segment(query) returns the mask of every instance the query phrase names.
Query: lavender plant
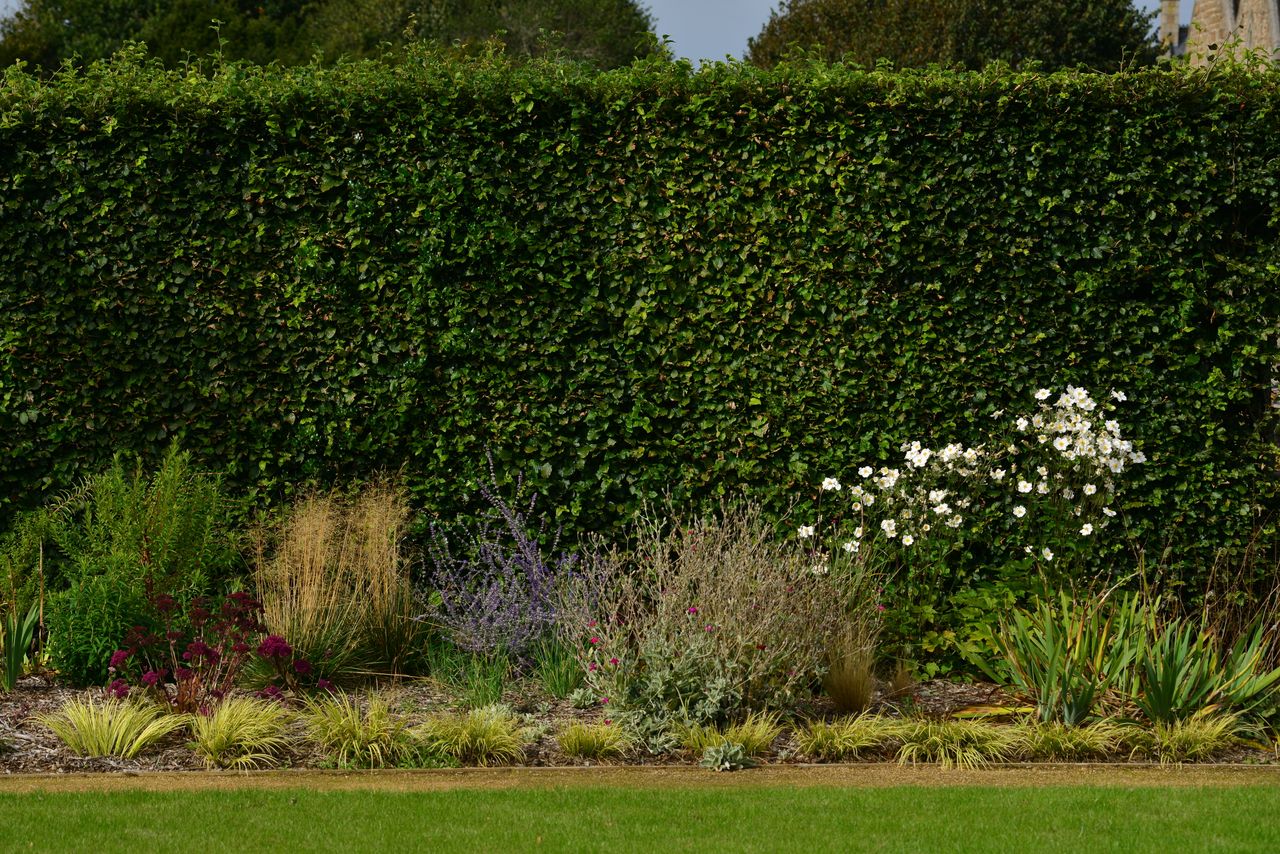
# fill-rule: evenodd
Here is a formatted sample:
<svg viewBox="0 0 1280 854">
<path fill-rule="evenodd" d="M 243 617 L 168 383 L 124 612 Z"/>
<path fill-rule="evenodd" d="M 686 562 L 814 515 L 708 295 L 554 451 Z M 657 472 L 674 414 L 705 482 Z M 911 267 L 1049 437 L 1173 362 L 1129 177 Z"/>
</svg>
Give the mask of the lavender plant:
<svg viewBox="0 0 1280 854">
<path fill-rule="evenodd" d="M 550 535 L 545 518 L 535 515 L 536 492 L 522 505 L 523 479 L 517 481 L 514 501 L 509 501 L 500 494 L 491 459 L 491 480 L 478 491 L 489 507 L 473 527 L 459 527 L 452 538 L 444 528 L 433 526 L 428 555 L 434 571 L 431 579 L 433 611 L 424 617 L 443 631 L 460 649 L 480 657 L 519 659 L 529 656 L 536 645 L 555 632 L 563 595 L 576 579 L 577 557 L 559 550 L 559 530 Z"/>
</svg>

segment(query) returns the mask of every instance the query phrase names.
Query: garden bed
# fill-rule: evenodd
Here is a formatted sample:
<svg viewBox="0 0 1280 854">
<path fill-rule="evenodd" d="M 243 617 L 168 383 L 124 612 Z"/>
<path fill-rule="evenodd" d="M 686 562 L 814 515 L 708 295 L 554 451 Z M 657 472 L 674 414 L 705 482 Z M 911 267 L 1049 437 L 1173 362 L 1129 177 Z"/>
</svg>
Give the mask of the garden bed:
<svg viewBox="0 0 1280 854">
<path fill-rule="evenodd" d="M 196 777 L 224 773 L 207 768 L 190 748 L 184 731 L 172 734 L 135 759 L 77 756 L 37 718 L 55 713 L 67 702 L 85 696 L 85 692 L 63 686 L 45 677 L 27 677 L 12 692 L 0 694 L 0 774 L 36 778 L 52 775 L 151 775 L 169 772 L 199 772 Z M 521 682 L 503 695 L 503 702 L 517 714 L 528 737 L 518 768 L 606 768 L 639 767 L 695 770 L 700 757 L 679 749 L 656 756 L 637 750 L 612 760 L 585 760 L 564 755 L 555 736 L 573 723 L 599 724 L 608 719 L 600 709 L 576 709 L 570 702 L 550 697 L 533 682 Z M 941 720 L 987 708 L 1013 707 L 1018 704 L 997 685 L 936 679 L 917 684 L 904 704 L 880 697 L 870 713 L 896 717 L 906 708 L 914 715 Z M 856 767 L 860 769 L 898 767 L 889 756 L 872 753 L 857 762 L 817 763 L 797 750 L 789 727 L 759 759 L 763 767 L 798 769 L 788 780 L 799 780 L 811 772 L 815 783 L 831 779 L 820 768 Z M 413 722 L 435 714 L 458 711 L 457 701 L 432 679 L 403 680 L 381 688 L 377 693 Z M 276 760 L 281 767 L 299 771 L 334 771 L 342 780 L 342 769 L 299 735 L 291 749 Z M 1280 767 L 1276 751 L 1243 743 L 1201 764 Z M 991 763 L 991 767 L 1051 768 L 1060 767 L 1120 767 L 1131 769 L 1161 764 L 1118 755 L 1109 760 L 1081 763 Z M 837 718 L 829 703 L 818 699 L 805 712 L 814 719 Z M 473 778 L 499 784 L 509 773 L 490 768 L 490 776 Z M 947 774 L 961 774 L 964 769 L 945 769 Z M 904 777 L 904 781 L 918 782 L 922 777 Z"/>
</svg>

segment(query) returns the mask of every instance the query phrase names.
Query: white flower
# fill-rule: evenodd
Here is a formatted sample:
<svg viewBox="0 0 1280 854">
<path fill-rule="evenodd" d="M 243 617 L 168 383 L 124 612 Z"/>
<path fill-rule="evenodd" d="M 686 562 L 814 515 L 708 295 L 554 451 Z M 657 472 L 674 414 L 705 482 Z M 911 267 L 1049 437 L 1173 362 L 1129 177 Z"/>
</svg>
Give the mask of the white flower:
<svg viewBox="0 0 1280 854">
<path fill-rule="evenodd" d="M 1016 422 L 1016 427 L 1018 431 L 1024 432 L 1027 430 L 1029 422 L 1025 417 L 1019 417 Z"/>
<path fill-rule="evenodd" d="M 1037 468 L 1038 475 L 1042 478 L 1048 477 L 1048 470 L 1045 466 L 1041 466 Z"/>
<path fill-rule="evenodd" d="M 932 509 L 935 514 L 941 516 L 950 514 L 950 508 L 948 504 L 944 503 L 940 503 L 935 506 Z"/>
<path fill-rule="evenodd" d="M 931 490 L 928 494 L 929 501 L 935 503 L 942 502 L 945 498 L 947 494 L 947 490 Z"/>
<path fill-rule="evenodd" d="M 1064 488 L 1061 493 L 1062 497 L 1068 500 L 1074 500 L 1075 494 L 1073 490 L 1069 488 Z"/>
<path fill-rule="evenodd" d="M 1116 458 L 1112 458 L 1105 460 L 1107 467 L 1114 473 L 1118 473 L 1122 471 L 1123 467 L 1123 460 Z"/>
<path fill-rule="evenodd" d="M 865 490 L 859 485 L 855 485 L 850 488 L 850 493 L 855 499 L 862 498 L 865 494 Z"/>
<path fill-rule="evenodd" d="M 1092 524 L 1086 523 L 1080 530 L 1080 534 L 1083 536 L 1088 536 L 1092 534 L 1094 529 Z"/>
<path fill-rule="evenodd" d="M 1042 551 L 1042 555 L 1045 561 L 1052 561 L 1054 557 L 1054 553 L 1046 546 Z"/>
<path fill-rule="evenodd" d="M 897 533 L 895 520 L 891 519 L 886 519 L 881 521 L 881 528 L 887 537 L 891 538 L 895 537 Z"/>
<path fill-rule="evenodd" d="M 1035 399 L 1043 401 L 1050 397 L 1052 393 L 1050 389 L 1042 388 L 1035 392 Z"/>
<path fill-rule="evenodd" d="M 842 487 L 840 483 L 836 478 L 828 477 L 823 480 L 822 485 L 822 490 L 827 491 L 840 491 Z"/>
<path fill-rule="evenodd" d="M 872 467 L 868 466 L 862 466 L 858 471 L 859 476 L 866 478 L 870 477 L 873 473 Z"/>
<path fill-rule="evenodd" d="M 962 522 L 962 516 L 956 515 L 948 519 L 947 523 L 948 527 L 955 528 L 959 526 Z"/>
<path fill-rule="evenodd" d="M 857 552 L 859 547 L 859 543 L 855 541 L 848 541 L 843 544 L 843 550 L 846 552 L 851 554 Z"/>
<path fill-rule="evenodd" d="M 1106 516 L 1110 517 L 1114 517 L 1117 515 L 1115 511 L 1109 507 L 1105 507 L 1101 510 Z"/>
<path fill-rule="evenodd" d="M 1097 489 L 1095 485 L 1091 483 L 1086 483 L 1083 487 L 1083 493 L 1087 496 L 1096 494 Z"/>
<path fill-rule="evenodd" d="M 1024 547 L 1024 551 L 1028 554 L 1031 554 L 1033 550 L 1031 546 L 1029 545 L 1028 545 Z"/>
<path fill-rule="evenodd" d="M 1062 435 L 1054 439 L 1053 444 L 1055 449 L 1061 452 L 1067 451 L 1071 445 L 1071 440 L 1068 436 Z"/>
<path fill-rule="evenodd" d="M 1004 478 L 1006 471 L 1000 467 L 991 471 L 991 477 L 993 481 L 998 483 Z"/>
<path fill-rule="evenodd" d="M 1041 480 L 1036 486 L 1036 492 L 1039 494 L 1047 494 L 1049 490 L 1049 486 L 1047 482 Z"/>
<path fill-rule="evenodd" d="M 1106 430 L 1111 433 L 1119 435 L 1120 430 L 1117 420 L 1107 420 L 1104 425 Z"/>
<path fill-rule="evenodd" d="M 815 533 L 815 529 L 814 526 L 803 526 L 803 525 L 798 528 L 798 535 L 801 539 L 805 539 L 813 537 Z"/>
<path fill-rule="evenodd" d="M 1138 464 L 1144 463 L 1147 459 L 1142 451 L 1136 451 L 1131 454 L 1130 457 L 1131 462 Z"/>
<path fill-rule="evenodd" d="M 931 529 L 931 525 L 928 523 L 924 523 L 921 527 L 922 533 L 928 533 Z"/>
<path fill-rule="evenodd" d="M 828 574 L 828 566 L 825 564 L 816 564 L 811 567 L 812 574 L 817 575 L 823 575 Z"/>
<path fill-rule="evenodd" d="M 876 499 L 874 494 L 868 494 L 864 497 L 863 502 L 864 504 L 869 507 L 873 505 Z"/>
<path fill-rule="evenodd" d="M 859 526 L 854 529 L 853 536 L 858 539 L 862 538 L 864 531 L 863 526 Z"/>
<path fill-rule="evenodd" d="M 1112 390 L 1110 393 L 1111 398 L 1119 402 L 1125 402 L 1127 399 L 1127 397 L 1123 391 Z"/>
<path fill-rule="evenodd" d="M 1026 511 L 1025 507 L 1021 505 L 1018 505 L 1013 508 L 1013 515 L 1018 518 L 1022 518 L 1026 515 Z"/>
<path fill-rule="evenodd" d="M 914 537 L 910 534 L 906 534 L 901 538 L 901 542 L 903 546 L 911 546 L 914 542 Z"/>
<path fill-rule="evenodd" d="M 1030 493 L 1034 487 L 1031 483 L 1023 480 L 1019 480 L 1017 485 L 1018 493 Z"/>
</svg>

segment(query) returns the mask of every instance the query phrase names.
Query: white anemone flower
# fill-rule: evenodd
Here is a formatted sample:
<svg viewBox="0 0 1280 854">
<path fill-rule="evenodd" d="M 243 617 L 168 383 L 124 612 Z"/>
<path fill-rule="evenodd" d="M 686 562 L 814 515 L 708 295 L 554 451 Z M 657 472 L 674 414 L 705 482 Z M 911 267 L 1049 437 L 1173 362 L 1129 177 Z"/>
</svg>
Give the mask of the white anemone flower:
<svg viewBox="0 0 1280 854">
<path fill-rule="evenodd" d="M 1111 390 L 1110 394 L 1111 398 L 1119 402 L 1125 402 L 1128 398 L 1124 392 L 1115 390 Z"/>
<path fill-rule="evenodd" d="M 1046 546 L 1042 551 L 1042 556 L 1045 561 L 1052 561 L 1054 558 L 1054 553 Z"/>
<path fill-rule="evenodd" d="M 1095 485 L 1091 483 L 1086 483 L 1083 487 L 1083 491 L 1084 495 L 1088 496 L 1096 494 L 1097 489 Z"/>
<path fill-rule="evenodd" d="M 847 553 L 857 553 L 860 544 L 855 541 L 848 541 L 843 544 L 843 550 Z"/>
<path fill-rule="evenodd" d="M 1034 487 L 1032 483 L 1020 479 L 1017 484 L 1017 489 L 1019 493 L 1030 493 Z"/>
<path fill-rule="evenodd" d="M 1018 505 L 1013 508 L 1012 512 L 1015 517 L 1020 518 L 1024 517 L 1026 514 L 1026 510 L 1025 506 Z"/>
<path fill-rule="evenodd" d="M 901 537 L 901 542 L 903 546 L 910 546 L 915 542 L 914 537 L 910 534 L 906 534 Z"/>
<path fill-rule="evenodd" d="M 821 487 L 823 491 L 839 491 L 843 488 L 837 478 L 828 477 L 823 480 Z"/>
<path fill-rule="evenodd" d="M 1108 507 L 1103 507 L 1102 511 L 1106 516 L 1110 517 L 1114 517 L 1118 514 L 1112 508 Z"/>
<path fill-rule="evenodd" d="M 887 537 L 892 538 L 897 536 L 896 521 L 892 519 L 886 519 L 881 521 L 881 529 Z"/>
<path fill-rule="evenodd" d="M 807 539 L 813 537 L 815 533 L 815 526 L 805 526 L 803 525 L 798 528 L 798 536 L 802 539 Z"/>
<path fill-rule="evenodd" d="M 1052 392 L 1049 388 L 1041 388 L 1035 392 L 1035 399 L 1042 401 L 1047 399 L 1051 396 Z"/>
<path fill-rule="evenodd" d="M 862 466 L 858 471 L 859 476 L 865 478 L 869 478 L 873 473 L 872 467 L 868 466 Z"/>
<path fill-rule="evenodd" d="M 1085 523 L 1080 530 L 1080 534 L 1083 536 L 1088 536 L 1092 534 L 1094 529 L 1093 525 L 1089 523 Z"/>
</svg>

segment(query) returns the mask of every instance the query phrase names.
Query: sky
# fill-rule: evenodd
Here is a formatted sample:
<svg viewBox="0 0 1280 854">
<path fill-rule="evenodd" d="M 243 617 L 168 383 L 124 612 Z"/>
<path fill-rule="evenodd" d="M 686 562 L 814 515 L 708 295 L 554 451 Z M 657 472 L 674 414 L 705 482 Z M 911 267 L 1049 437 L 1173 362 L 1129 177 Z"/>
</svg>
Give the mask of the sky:
<svg viewBox="0 0 1280 854">
<path fill-rule="evenodd" d="M 708 59 L 722 59 L 727 55 L 740 59 L 745 52 L 748 39 L 759 32 L 780 0 L 640 0 L 654 13 L 657 34 L 671 36 L 675 55 L 695 60 Z M 0 13 L 7 13 L 18 6 L 20 0 L 0 0 Z M 1192 0 L 1182 0 L 1182 19 L 1185 24 L 1190 18 Z M 1158 9 L 1159 0 L 1137 0 L 1137 5 L 1146 10 Z"/>
</svg>

